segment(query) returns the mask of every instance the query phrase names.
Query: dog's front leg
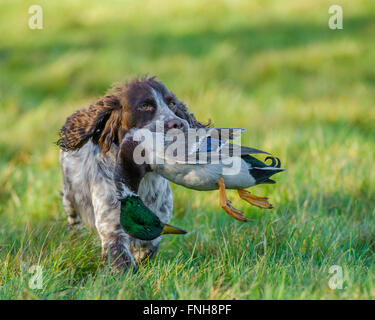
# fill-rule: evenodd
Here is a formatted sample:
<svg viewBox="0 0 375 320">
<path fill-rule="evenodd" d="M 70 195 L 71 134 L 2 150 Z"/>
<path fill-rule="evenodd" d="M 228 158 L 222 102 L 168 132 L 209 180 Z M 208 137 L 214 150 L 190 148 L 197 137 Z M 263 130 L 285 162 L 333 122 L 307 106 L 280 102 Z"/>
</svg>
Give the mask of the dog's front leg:
<svg viewBox="0 0 375 320">
<path fill-rule="evenodd" d="M 102 256 L 110 265 L 112 270 L 116 270 L 121 272 L 126 271 L 129 267 L 133 266 L 135 271 L 137 268 L 134 259 L 129 249 L 130 243 L 130 236 L 125 233 L 120 223 L 120 203 L 114 195 L 114 192 L 104 197 L 105 188 L 98 186 L 93 188 L 93 201 L 95 216 L 95 225 L 101 239 L 102 245 Z"/>
</svg>

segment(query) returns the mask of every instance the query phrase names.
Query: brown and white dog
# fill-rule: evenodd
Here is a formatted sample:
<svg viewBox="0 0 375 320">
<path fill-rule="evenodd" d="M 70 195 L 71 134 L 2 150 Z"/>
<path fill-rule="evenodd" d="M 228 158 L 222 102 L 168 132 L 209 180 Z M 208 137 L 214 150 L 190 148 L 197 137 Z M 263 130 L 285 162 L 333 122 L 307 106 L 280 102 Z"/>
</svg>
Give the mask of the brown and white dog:
<svg viewBox="0 0 375 320">
<path fill-rule="evenodd" d="M 61 148 L 60 157 L 63 179 L 63 203 L 70 225 L 78 224 L 82 220 L 88 227 L 97 231 L 101 240 L 103 257 L 110 260 L 114 269 L 125 270 L 131 265 L 136 266 L 135 262 L 154 255 L 157 251 L 160 241 L 160 237 L 150 241 L 143 241 L 133 238 L 124 232 L 120 224 L 120 204 L 114 178 L 115 169 L 118 157 L 119 145 L 127 132 L 134 128 L 146 128 L 154 131 L 156 121 L 164 121 L 165 129 L 176 128 L 184 129 L 205 127 L 188 110 L 184 103 L 180 100 L 160 82 L 153 77 L 139 80 L 133 80 L 112 90 L 112 93 L 105 96 L 87 108 L 81 109 L 68 117 L 60 132 L 61 137 L 57 143 Z M 163 223 L 168 223 L 172 216 L 173 200 L 170 183 L 158 174 L 151 172 L 144 172 L 143 177 L 139 184 L 130 188 L 125 187 L 121 188 L 122 196 L 127 196 L 129 192 L 138 194 L 143 202 L 158 216 Z M 130 166 L 124 174 L 131 177 L 135 173 Z"/>
</svg>

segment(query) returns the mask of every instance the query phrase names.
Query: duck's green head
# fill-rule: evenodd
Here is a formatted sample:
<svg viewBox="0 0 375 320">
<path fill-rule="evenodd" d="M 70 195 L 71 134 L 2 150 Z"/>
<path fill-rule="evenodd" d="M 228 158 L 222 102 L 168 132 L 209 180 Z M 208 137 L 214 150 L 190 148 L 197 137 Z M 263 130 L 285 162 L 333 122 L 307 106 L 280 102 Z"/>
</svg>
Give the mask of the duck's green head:
<svg viewBox="0 0 375 320">
<path fill-rule="evenodd" d="M 143 240 L 152 240 L 163 234 L 186 234 L 185 230 L 162 223 L 158 217 L 153 212 L 147 208 L 139 197 L 135 196 L 131 196 L 121 200 L 121 207 L 120 222 L 124 230 L 133 237 Z"/>
</svg>

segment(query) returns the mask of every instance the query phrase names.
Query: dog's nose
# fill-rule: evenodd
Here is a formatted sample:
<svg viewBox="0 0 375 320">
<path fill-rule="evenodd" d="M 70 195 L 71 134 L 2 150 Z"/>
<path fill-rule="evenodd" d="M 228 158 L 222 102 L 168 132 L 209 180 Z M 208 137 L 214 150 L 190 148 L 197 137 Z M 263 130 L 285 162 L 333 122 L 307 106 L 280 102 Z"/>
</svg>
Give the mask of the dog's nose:
<svg viewBox="0 0 375 320">
<path fill-rule="evenodd" d="M 186 127 L 183 121 L 178 119 L 173 119 L 166 122 L 165 127 L 166 130 L 175 129 L 185 130 Z"/>
</svg>

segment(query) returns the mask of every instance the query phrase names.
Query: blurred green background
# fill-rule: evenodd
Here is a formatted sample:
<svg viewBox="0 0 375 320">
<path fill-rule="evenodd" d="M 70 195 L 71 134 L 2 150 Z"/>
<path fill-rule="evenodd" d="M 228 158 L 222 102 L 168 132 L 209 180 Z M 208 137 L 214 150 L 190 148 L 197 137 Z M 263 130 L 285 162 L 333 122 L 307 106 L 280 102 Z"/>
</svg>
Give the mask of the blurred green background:
<svg viewBox="0 0 375 320">
<path fill-rule="evenodd" d="M 195 1 L 30 1 L 2 0 L 0 6 L 0 257 L 0 298 L 67 298 L 248 299 L 299 299 L 374 298 L 375 202 L 374 182 L 375 118 L 375 1 L 327 1 L 323 0 Z M 218 205 L 218 192 L 195 192 L 173 185 L 175 204 L 173 223 L 192 232 L 183 237 L 165 237 L 156 259 L 144 266 L 134 275 L 112 276 L 100 260 L 100 244 L 96 236 L 88 231 L 69 232 L 60 199 L 61 177 L 58 161 L 57 133 L 68 115 L 101 97 L 113 83 L 146 74 L 158 76 L 203 121 L 211 119 L 215 125 L 243 127 L 249 130 L 242 141 L 251 146 L 269 151 L 280 157 L 288 171 L 276 177 L 277 185 L 255 187 L 253 193 L 268 196 L 277 209 L 264 211 L 238 201 L 235 193 L 229 194 L 237 208 L 243 209 L 250 222 L 244 225 L 228 217 Z M 333 4 L 341 4 L 344 14 L 344 30 L 328 29 L 328 8 Z M 44 17 L 43 30 L 30 30 L 28 8 L 34 4 L 42 5 Z M 332 264 L 343 268 L 344 281 L 342 289 L 332 290 L 328 284 Z M 43 286 L 39 289 L 31 289 L 29 272 L 32 265 L 42 266 Z"/>
</svg>

